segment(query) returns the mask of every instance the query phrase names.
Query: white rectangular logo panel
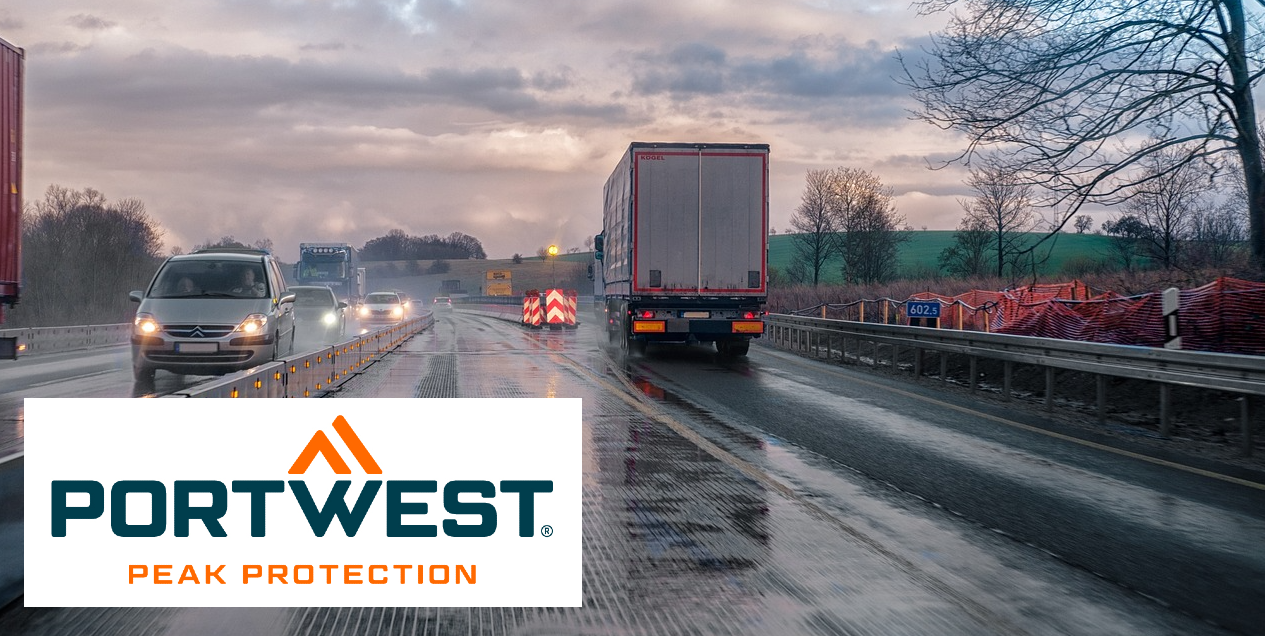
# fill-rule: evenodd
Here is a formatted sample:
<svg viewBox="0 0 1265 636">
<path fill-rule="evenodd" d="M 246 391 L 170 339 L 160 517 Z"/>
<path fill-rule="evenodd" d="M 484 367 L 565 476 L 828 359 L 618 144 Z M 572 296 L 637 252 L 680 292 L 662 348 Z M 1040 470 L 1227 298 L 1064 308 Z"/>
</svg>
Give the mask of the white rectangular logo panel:
<svg viewBox="0 0 1265 636">
<path fill-rule="evenodd" d="M 29 607 L 397 607 L 580 607 L 582 603 L 581 399 L 347 399 L 341 400 L 29 399 L 25 400 L 25 604 Z"/>
</svg>

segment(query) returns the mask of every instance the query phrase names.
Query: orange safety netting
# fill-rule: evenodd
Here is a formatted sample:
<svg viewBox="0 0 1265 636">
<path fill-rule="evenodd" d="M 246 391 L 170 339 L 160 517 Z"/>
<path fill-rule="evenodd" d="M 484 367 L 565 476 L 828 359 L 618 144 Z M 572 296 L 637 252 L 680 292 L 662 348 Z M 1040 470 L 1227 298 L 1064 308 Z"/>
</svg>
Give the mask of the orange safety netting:
<svg viewBox="0 0 1265 636">
<path fill-rule="evenodd" d="M 941 321 L 944 327 L 955 327 L 961 312 L 963 328 L 1010 334 L 1129 345 L 1160 347 L 1166 342 L 1159 292 L 1125 298 L 1110 291 L 1094 295 L 1089 286 L 1079 281 L 1062 284 L 1030 286 L 999 292 L 977 290 L 951 297 L 928 293 L 914 294 L 910 300 L 939 300 L 945 305 Z M 1213 282 L 1195 289 L 1181 291 L 1178 314 L 1181 349 L 1259 355 L 1265 354 L 1265 284 L 1229 278 L 1220 278 Z"/>
</svg>

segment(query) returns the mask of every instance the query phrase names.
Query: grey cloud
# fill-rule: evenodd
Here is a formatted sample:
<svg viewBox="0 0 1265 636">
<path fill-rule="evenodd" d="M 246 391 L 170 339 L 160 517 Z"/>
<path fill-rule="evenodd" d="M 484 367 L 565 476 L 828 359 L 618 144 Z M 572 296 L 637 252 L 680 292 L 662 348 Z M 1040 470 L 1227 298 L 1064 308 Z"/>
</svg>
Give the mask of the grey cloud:
<svg viewBox="0 0 1265 636">
<path fill-rule="evenodd" d="M 32 54 L 39 55 L 60 55 L 77 53 L 88 49 L 90 47 L 71 42 L 38 42 L 25 49 Z M 32 63 L 28 60 L 28 64 Z"/>
<path fill-rule="evenodd" d="M 307 51 L 341 51 L 347 48 L 345 44 L 341 42 L 327 42 L 329 43 L 307 44 L 300 47 L 300 50 Z"/>
<path fill-rule="evenodd" d="M 553 72 L 538 72 L 533 75 L 531 81 L 532 87 L 538 90 L 549 92 L 556 91 L 571 87 L 574 83 L 573 79 L 574 71 L 568 67 L 563 67 Z"/>
<path fill-rule="evenodd" d="M 6 16 L 4 17 L 0 17 L 0 29 L 3 29 L 7 31 L 15 31 L 20 30 L 25 26 L 22 20 Z"/>
<path fill-rule="evenodd" d="M 634 88 L 641 92 L 660 93 L 690 93 L 714 95 L 734 93 L 751 93 L 812 99 L 899 95 L 905 92 L 892 78 L 900 69 L 892 54 L 873 47 L 852 47 L 836 44 L 833 60 L 817 61 L 800 52 L 769 58 L 750 57 L 734 60 L 722 50 L 710 44 L 694 43 L 676 47 L 664 53 L 638 55 L 641 64 L 635 71 Z"/>
<path fill-rule="evenodd" d="M 117 25 L 117 22 L 106 20 L 102 18 L 88 14 L 78 14 L 71 17 L 66 20 L 67 24 L 82 30 L 94 31 L 105 30 Z"/>
</svg>

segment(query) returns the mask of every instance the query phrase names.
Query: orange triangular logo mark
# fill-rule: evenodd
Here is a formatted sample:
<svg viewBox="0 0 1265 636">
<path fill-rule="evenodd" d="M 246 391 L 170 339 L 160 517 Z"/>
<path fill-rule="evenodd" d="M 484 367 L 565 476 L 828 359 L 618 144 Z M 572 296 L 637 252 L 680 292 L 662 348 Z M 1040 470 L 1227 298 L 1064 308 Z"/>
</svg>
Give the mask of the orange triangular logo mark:
<svg viewBox="0 0 1265 636">
<path fill-rule="evenodd" d="M 304 474 L 318 453 L 324 456 L 326 461 L 337 474 L 350 474 L 351 470 L 323 431 L 317 430 L 289 470 L 289 474 Z M 333 421 L 333 428 L 351 452 L 366 474 L 382 474 L 381 469 L 344 417 L 340 415 Z"/>
</svg>

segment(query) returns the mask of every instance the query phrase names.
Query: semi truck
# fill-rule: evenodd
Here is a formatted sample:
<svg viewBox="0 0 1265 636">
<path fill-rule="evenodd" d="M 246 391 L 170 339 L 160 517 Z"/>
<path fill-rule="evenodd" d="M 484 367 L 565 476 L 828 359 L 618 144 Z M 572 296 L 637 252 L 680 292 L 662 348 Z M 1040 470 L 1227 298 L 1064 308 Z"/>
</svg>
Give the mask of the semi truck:
<svg viewBox="0 0 1265 636">
<path fill-rule="evenodd" d="M 0 38 L 0 323 L 3 323 L 5 306 L 11 307 L 19 301 L 21 282 L 21 244 L 23 113 L 24 75 L 24 51 Z M 0 354 L 9 355 L 14 342 L 0 342 Z"/>
<path fill-rule="evenodd" d="M 767 297 L 767 255 L 769 148 L 768 144 L 634 142 L 628 147 L 604 186 L 603 231 L 595 237 L 595 254 L 601 264 L 608 340 L 625 352 L 644 352 L 649 343 L 714 343 L 721 355 L 746 356 L 751 341 L 764 333 L 763 315 Z"/>
<path fill-rule="evenodd" d="M 359 305 L 365 294 L 365 269 L 359 267 L 358 253 L 353 246 L 347 243 L 322 242 L 318 243 L 300 243 L 299 262 L 295 266 L 295 278 L 300 285 L 320 285 L 330 287 L 340 299 L 344 299 L 352 306 Z"/>
</svg>

